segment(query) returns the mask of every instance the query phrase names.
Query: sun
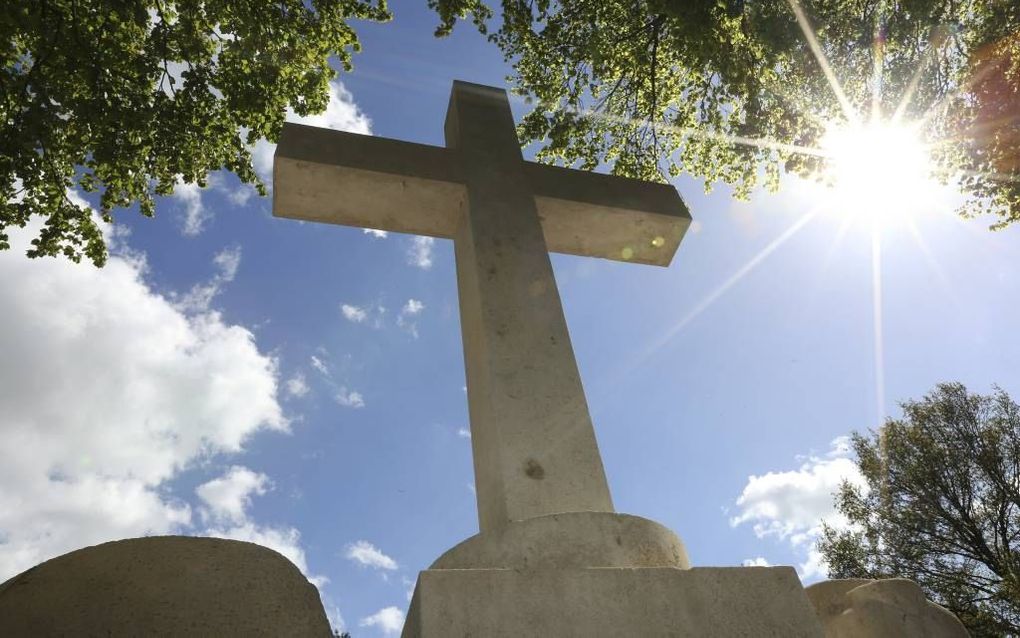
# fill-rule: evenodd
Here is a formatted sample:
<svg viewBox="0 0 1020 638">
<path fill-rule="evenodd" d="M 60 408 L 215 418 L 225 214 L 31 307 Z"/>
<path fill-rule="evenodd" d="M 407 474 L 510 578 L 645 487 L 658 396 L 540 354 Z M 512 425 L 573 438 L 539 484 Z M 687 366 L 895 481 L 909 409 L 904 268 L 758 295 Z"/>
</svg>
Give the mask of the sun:
<svg viewBox="0 0 1020 638">
<path fill-rule="evenodd" d="M 868 123 L 832 125 L 821 140 L 821 151 L 828 159 L 829 171 L 826 177 L 831 186 L 828 192 L 826 206 L 838 213 L 880 224 L 903 220 L 930 209 L 933 204 L 932 198 L 939 186 L 933 176 L 933 165 L 929 150 L 922 140 L 916 126 L 888 121 L 873 121 Z"/>
</svg>

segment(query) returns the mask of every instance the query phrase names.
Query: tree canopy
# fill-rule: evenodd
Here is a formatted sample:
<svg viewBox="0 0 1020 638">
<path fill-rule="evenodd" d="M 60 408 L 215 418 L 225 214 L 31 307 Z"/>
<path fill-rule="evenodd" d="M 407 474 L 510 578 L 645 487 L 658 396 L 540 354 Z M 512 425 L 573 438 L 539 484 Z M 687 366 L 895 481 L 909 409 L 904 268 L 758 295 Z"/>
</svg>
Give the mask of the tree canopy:
<svg viewBox="0 0 1020 638">
<path fill-rule="evenodd" d="M 512 87 L 534 104 L 520 126 L 522 143 L 543 143 L 539 159 L 589 168 L 606 165 L 616 174 L 659 180 L 686 172 L 711 184 L 726 183 L 742 198 L 761 182 L 775 190 L 784 171 L 805 175 L 824 174 L 819 142 L 830 123 L 877 113 L 920 123 L 944 178 L 958 180 L 969 198 L 961 213 L 994 212 L 998 227 L 1020 220 L 1020 7 L 1015 0 L 598 0 L 502 0 L 499 18 L 485 0 L 425 0 L 439 18 L 438 36 L 448 34 L 460 18 L 468 18 L 500 48 L 513 66 Z M 301 115 L 321 111 L 327 102 L 331 55 L 346 70 L 358 45 L 351 19 L 388 20 L 387 0 L 281 0 L 267 4 L 230 0 L 14 0 L 0 16 L 0 63 L 0 250 L 9 247 L 4 228 L 25 225 L 33 214 L 47 218 L 29 256 L 61 254 L 102 264 L 107 252 L 93 213 L 67 196 L 70 188 L 99 193 L 99 217 L 110 222 L 115 209 L 139 203 L 142 214 L 153 215 L 155 195 L 168 195 L 179 182 L 204 184 L 208 172 L 225 168 L 265 192 L 252 167 L 248 145 L 262 138 L 276 140 L 288 107 Z"/>
<path fill-rule="evenodd" d="M 931 599 L 953 611 L 975 636 L 1020 635 L 1020 407 L 1001 389 L 988 396 L 970 394 L 961 384 L 942 384 L 921 400 L 904 403 L 902 419 L 890 420 L 876 432 L 853 435 L 853 446 L 867 487 L 844 483 L 836 497 L 837 510 L 849 520 L 849 530 L 825 527 L 818 547 L 829 565 L 831 578 L 876 578 L 905 577 L 916 581 Z"/>
<path fill-rule="evenodd" d="M 236 2 L 229 0 L 46 0 L 9 1 L 0 15 L 0 41 L 6 43 L 0 59 L 0 249 L 9 248 L 5 227 L 25 225 L 33 213 L 48 218 L 29 256 L 64 254 L 77 262 L 84 255 L 100 266 L 107 256 L 104 240 L 90 210 L 70 200 L 68 188 L 100 193 L 99 216 L 109 223 L 113 209 L 139 203 L 142 214 L 153 215 L 153 194 L 169 195 L 178 181 L 204 184 L 208 172 L 226 168 L 265 192 L 253 169 L 248 145 L 262 138 L 277 139 L 289 106 L 300 115 L 324 111 L 328 100 L 328 83 L 335 73 L 328 61 L 333 55 L 346 70 L 359 43 L 349 19 L 388 20 L 386 0 L 278 0 L 274 2 Z"/>
<path fill-rule="evenodd" d="M 1020 220 L 1020 4 L 1013 0 L 760 0 L 502 0 L 500 22 L 490 36 L 513 66 L 515 91 L 533 100 L 534 107 L 521 124 L 522 143 L 543 142 L 542 159 L 590 168 L 608 163 L 616 174 L 652 179 L 686 172 L 705 180 L 706 188 L 719 181 L 731 185 L 740 198 L 761 182 L 775 190 L 783 170 L 802 175 L 824 175 L 819 143 L 831 123 L 878 115 L 917 123 L 944 180 L 957 180 L 968 199 L 959 211 L 966 215 L 989 211 L 997 215 L 996 228 Z M 442 19 L 437 35 L 448 33 L 458 18 L 469 17 L 485 33 L 496 15 L 485 0 L 428 0 Z"/>
</svg>

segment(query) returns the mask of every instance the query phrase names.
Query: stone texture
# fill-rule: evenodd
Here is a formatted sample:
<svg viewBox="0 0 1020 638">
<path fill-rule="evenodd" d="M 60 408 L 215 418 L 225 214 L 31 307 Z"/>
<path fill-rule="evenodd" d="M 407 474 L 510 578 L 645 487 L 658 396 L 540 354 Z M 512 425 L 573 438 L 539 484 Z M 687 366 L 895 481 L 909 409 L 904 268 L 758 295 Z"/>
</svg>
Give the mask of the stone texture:
<svg viewBox="0 0 1020 638">
<path fill-rule="evenodd" d="M 821 638 L 822 630 L 794 570 L 788 567 L 752 568 L 624 568 L 511 570 L 507 569 L 431 570 L 421 572 L 402 635 L 406 638 L 429 638 L 549 636 L 587 638 L 633 636 L 647 637 L 744 637 Z"/>
<path fill-rule="evenodd" d="M 456 150 L 289 123 L 285 124 L 274 160 L 273 215 L 318 222 L 366 227 L 453 239 L 467 201 L 467 187 Z M 662 266 L 669 264 L 691 220 L 686 208 L 673 186 L 521 161 L 529 192 L 533 192 L 545 239 L 550 251 Z"/>
<path fill-rule="evenodd" d="M 330 636 L 329 626 L 317 590 L 292 563 L 275 551 L 251 543 L 221 539 L 169 536 L 122 540 L 81 549 L 47 561 L 0 585 L 0 636 L 7 638 L 44 638 L 60 636 L 232 636 L 303 637 Z"/>
<path fill-rule="evenodd" d="M 919 586 L 912 581 L 904 579 L 870 580 L 866 579 L 846 579 L 820 582 L 806 588 L 807 596 L 816 610 L 827 638 L 966 638 L 969 634 L 957 618 L 948 610 L 927 600 Z"/>
<path fill-rule="evenodd" d="M 614 510 L 534 199 L 528 185 L 508 99 L 503 91 L 455 82 L 445 125 L 447 147 L 457 149 L 468 192 L 468 202 L 455 238 L 455 247 L 480 531 L 494 531 L 513 521 L 559 512 Z"/>
<path fill-rule="evenodd" d="M 514 522 L 495 533 L 481 533 L 466 540 L 446 552 L 432 564 L 431 569 L 464 569 L 468 568 L 555 569 L 578 567 L 670 567 L 686 569 L 690 566 L 685 547 L 679 538 L 669 529 L 653 521 L 630 515 L 600 512 L 573 512 L 545 516 Z"/>
</svg>

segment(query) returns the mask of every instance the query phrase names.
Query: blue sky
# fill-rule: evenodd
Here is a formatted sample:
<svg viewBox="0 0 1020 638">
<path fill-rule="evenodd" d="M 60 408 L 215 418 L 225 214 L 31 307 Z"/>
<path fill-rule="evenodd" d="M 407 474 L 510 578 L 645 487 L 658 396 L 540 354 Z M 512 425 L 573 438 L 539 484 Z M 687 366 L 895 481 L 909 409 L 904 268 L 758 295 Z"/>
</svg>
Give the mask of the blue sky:
<svg viewBox="0 0 1020 638">
<path fill-rule="evenodd" d="M 477 530 L 452 243 L 271 218 L 270 203 L 225 174 L 203 191 L 188 187 L 159 202 L 154 221 L 126 212 L 109 232 L 116 254 L 104 270 L 55 260 L 26 260 L 17 248 L 0 255 L 0 352 L 0 580 L 60 553 L 105 540 L 154 533 L 213 534 L 261 542 L 283 551 L 319 585 L 331 619 L 361 637 L 398 632 L 414 578 L 439 554 Z M 833 520 L 829 495 L 842 477 L 855 479 L 842 436 L 877 425 L 901 400 L 922 395 L 940 381 L 957 380 L 982 393 L 995 384 L 1020 397 L 1020 342 L 1015 333 L 1020 300 L 1020 228 L 988 233 L 989 220 L 962 221 L 949 214 L 951 204 L 880 230 L 880 321 L 876 322 L 874 231 L 868 224 L 831 211 L 816 187 L 789 178 L 781 195 L 755 194 L 750 202 L 735 202 L 721 186 L 707 196 L 699 182 L 684 177 L 675 182 L 696 220 L 669 269 L 557 255 L 552 260 L 617 510 L 660 521 L 680 534 L 695 565 L 790 564 L 808 581 L 823 574 L 810 549 L 820 517 Z M 416 3 L 401 3 L 391 24 L 358 24 L 364 50 L 335 86 L 330 111 L 313 123 L 442 146 L 442 125 L 452 79 L 502 86 L 506 70 L 499 52 L 464 24 L 447 40 L 432 39 L 435 18 Z M 271 147 L 257 150 L 265 171 Z"/>
</svg>

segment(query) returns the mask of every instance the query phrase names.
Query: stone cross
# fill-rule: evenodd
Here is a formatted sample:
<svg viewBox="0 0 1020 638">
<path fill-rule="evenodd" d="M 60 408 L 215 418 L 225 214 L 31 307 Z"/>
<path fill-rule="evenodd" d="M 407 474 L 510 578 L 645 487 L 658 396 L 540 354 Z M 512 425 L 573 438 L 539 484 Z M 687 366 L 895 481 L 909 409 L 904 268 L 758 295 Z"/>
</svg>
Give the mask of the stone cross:
<svg viewBox="0 0 1020 638">
<path fill-rule="evenodd" d="M 445 148 L 286 123 L 275 154 L 273 208 L 275 216 L 454 239 L 480 531 L 497 532 L 510 522 L 558 512 L 614 510 L 551 266 L 549 251 L 668 266 L 691 219 L 684 204 L 671 186 L 523 161 L 507 94 L 500 89 L 455 81 L 445 119 Z"/>
</svg>

